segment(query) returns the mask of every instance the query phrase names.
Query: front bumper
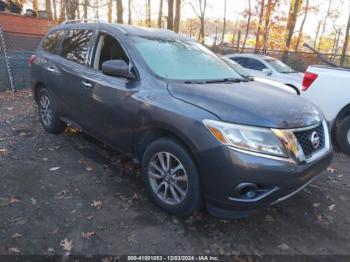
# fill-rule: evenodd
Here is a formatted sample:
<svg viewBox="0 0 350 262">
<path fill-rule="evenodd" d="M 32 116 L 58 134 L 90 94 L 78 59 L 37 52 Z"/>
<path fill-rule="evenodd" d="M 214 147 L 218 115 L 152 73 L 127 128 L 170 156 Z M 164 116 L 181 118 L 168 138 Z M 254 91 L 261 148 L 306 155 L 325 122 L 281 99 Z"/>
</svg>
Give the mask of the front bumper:
<svg viewBox="0 0 350 262">
<path fill-rule="evenodd" d="M 331 150 L 318 159 L 312 162 L 299 165 L 292 162 L 284 161 L 257 156 L 234 150 L 224 146 L 220 146 L 215 148 L 196 154 L 197 161 L 199 161 L 200 171 L 202 175 L 202 183 L 204 195 L 207 205 L 207 209 L 212 215 L 224 218 L 233 218 L 245 216 L 283 200 L 291 196 L 296 193 L 309 183 L 320 173 L 327 168 L 331 161 L 333 154 Z M 261 188 L 266 190 L 265 193 L 251 199 L 240 199 L 234 196 L 238 184 L 247 183 L 257 185 Z"/>
</svg>

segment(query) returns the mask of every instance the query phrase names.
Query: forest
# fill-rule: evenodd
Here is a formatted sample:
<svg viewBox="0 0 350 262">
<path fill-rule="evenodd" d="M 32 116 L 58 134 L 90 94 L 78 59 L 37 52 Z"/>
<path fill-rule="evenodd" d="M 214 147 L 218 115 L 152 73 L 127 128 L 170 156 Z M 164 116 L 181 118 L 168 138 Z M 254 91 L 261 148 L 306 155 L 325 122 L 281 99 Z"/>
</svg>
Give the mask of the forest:
<svg viewBox="0 0 350 262">
<path fill-rule="evenodd" d="M 211 45 L 232 45 L 241 50 L 248 48 L 259 50 L 300 51 L 305 50 L 302 43 L 307 43 L 317 51 L 334 56 L 340 56 L 340 63 L 344 64 L 348 49 L 350 21 L 350 0 L 85 0 L 84 0 L 19 0 L 19 4 L 36 11 L 45 10 L 49 19 L 60 21 L 75 19 L 99 19 L 111 22 L 150 27 L 165 28 L 195 38 L 199 41 Z M 309 23 L 315 25 L 306 32 Z M 216 10 L 214 16 L 212 9 Z"/>
</svg>

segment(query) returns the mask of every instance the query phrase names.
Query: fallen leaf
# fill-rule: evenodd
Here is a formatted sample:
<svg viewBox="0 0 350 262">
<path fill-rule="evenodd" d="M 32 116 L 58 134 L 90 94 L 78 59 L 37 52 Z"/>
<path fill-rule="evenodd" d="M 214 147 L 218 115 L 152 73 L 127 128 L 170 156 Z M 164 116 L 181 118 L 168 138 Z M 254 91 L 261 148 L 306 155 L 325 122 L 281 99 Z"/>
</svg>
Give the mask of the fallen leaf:
<svg viewBox="0 0 350 262">
<path fill-rule="evenodd" d="M 11 253 L 20 253 L 20 250 L 16 247 L 11 247 L 13 248 L 9 248 L 8 251 Z"/>
<path fill-rule="evenodd" d="M 283 243 L 279 245 L 278 248 L 282 250 L 287 250 L 291 248 L 287 245 L 288 244 Z"/>
<path fill-rule="evenodd" d="M 36 205 L 37 204 L 37 200 L 36 199 L 32 197 L 33 198 L 30 198 L 31 201 L 33 205 Z"/>
<path fill-rule="evenodd" d="M 102 207 L 102 201 L 98 201 L 94 200 L 92 204 L 91 202 L 91 206 L 97 208 L 97 209 L 101 209 Z"/>
<path fill-rule="evenodd" d="M 274 218 L 270 215 L 266 215 L 265 217 L 265 221 L 269 223 L 270 223 L 274 222 Z"/>
<path fill-rule="evenodd" d="M 50 171 L 55 171 L 61 168 L 59 167 L 53 167 L 48 170 Z"/>
<path fill-rule="evenodd" d="M 328 208 L 331 212 L 335 207 L 337 205 L 334 204 L 330 205 Z"/>
<path fill-rule="evenodd" d="M 18 233 L 14 233 L 12 236 L 12 239 L 16 239 L 22 237 L 22 235 Z"/>
<path fill-rule="evenodd" d="M 12 196 L 8 199 L 8 204 L 11 205 L 15 204 L 16 203 L 20 201 L 16 198 L 17 197 Z"/>
<path fill-rule="evenodd" d="M 313 207 L 319 207 L 320 205 L 320 203 L 315 203 L 314 202 Z"/>
<path fill-rule="evenodd" d="M 85 168 L 87 169 L 86 170 L 90 172 L 93 171 L 93 168 L 89 166 Z"/>
<path fill-rule="evenodd" d="M 329 167 L 328 166 L 327 171 L 331 173 L 335 173 L 337 170 L 335 168 Z"/>
<path fill-rule="evenodd" d="M 82 238 L 88 240 L 90 240 L 95 234 L 95 232 L 82 232 L 81 235 Z"/>
<path fill-rule="evenodd" d="M 54 248 L 50 247 L 47 249 L 47 252 L 49 255 L 53 255 L 55 252 Z"/>
<path fill-rule="evenodd" d="M 138 198 L 138 194 L 135 192 L 132 198 L 133 200 L 137 200 Z"/>
<path fill-rule="evenodd" d="M 73 242 L 72 240 L 70 241 L 66 238 L 60 242 L 60 247 L 61 245 L 62 250 L 69 251 L 71 251 L 73 247 Z"/>
</svg>

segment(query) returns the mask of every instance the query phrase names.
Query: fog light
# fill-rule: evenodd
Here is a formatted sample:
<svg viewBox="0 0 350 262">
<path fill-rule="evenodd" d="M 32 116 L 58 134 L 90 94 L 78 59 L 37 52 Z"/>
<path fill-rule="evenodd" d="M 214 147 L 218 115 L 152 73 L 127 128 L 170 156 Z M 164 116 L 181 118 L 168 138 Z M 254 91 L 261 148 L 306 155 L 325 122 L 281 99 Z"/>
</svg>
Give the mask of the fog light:
<svg viewBox="0 0 350 262">
<path fill-rule="evenodd" d="M 258 189 L 256 185 L 252 183 L 240 183 L 235 189 L 236 197 L 240 198 L 251 199 L 255 197 L 258 193 L 257 191 Z"/>
</svg>

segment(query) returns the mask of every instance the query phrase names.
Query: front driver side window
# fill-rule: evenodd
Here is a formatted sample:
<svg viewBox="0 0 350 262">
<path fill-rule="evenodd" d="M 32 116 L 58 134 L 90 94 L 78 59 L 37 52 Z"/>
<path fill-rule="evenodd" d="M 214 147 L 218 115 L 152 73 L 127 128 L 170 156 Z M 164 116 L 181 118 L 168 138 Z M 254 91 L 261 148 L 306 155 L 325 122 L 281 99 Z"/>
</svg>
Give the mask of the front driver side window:
<svg viewBox="0 0 350 262">
<path fill-rule="evenodd" d="M 94 60 L 93 68 L 97 70 L 101 70 L 102 69 L 102 65 L 105 61 L 112 60 L 124 60 L 128 65 L 129 63 L 129 59 L 122 47 L 117 40 L 113 37 L 109 35 L 105 34 L 100 34 L 98 43 L 96 47 L 95 59 Z"/>
</svg>

